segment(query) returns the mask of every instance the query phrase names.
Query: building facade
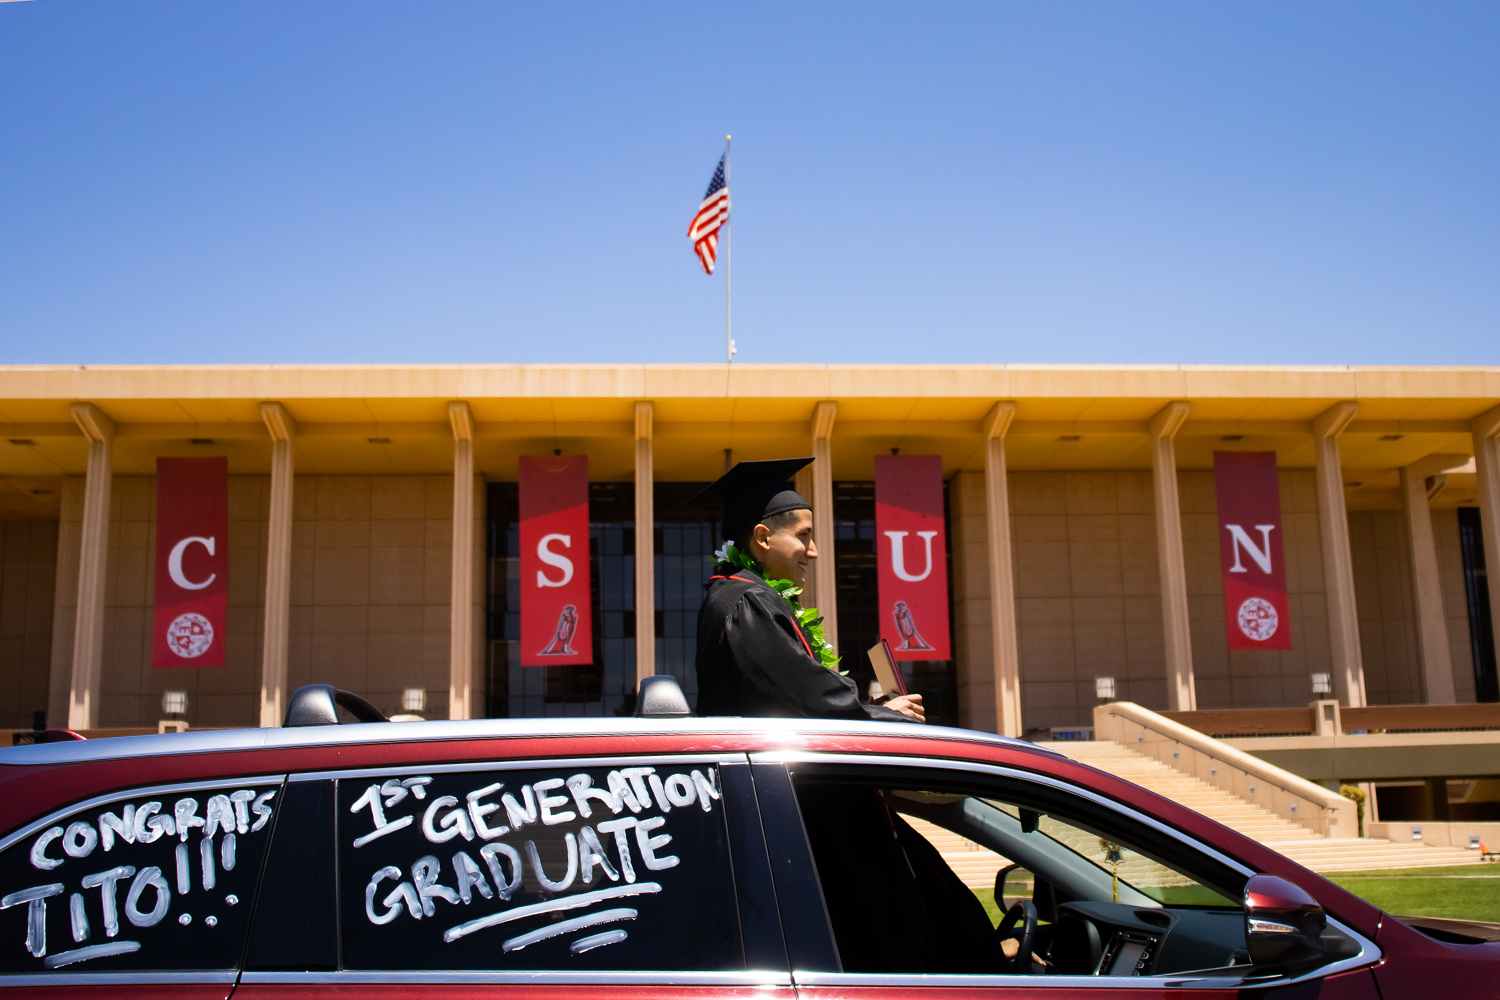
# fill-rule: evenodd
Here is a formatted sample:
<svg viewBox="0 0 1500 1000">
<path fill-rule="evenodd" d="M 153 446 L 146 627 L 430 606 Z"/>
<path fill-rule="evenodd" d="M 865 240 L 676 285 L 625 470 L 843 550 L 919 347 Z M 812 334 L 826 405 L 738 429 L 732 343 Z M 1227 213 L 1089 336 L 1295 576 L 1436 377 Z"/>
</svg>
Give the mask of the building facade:
<svg viewBox="0 0 1500 1000">
<path fill-rule="evenodd" d="M 0 725 L 29 729 L 35 712 L 72 729 L 155 726 L 165 690 L 187 692 L 186 719 L 197 727 L 276 724 L 293 687 L 318 680 L 357 691 L 391 713 L 418 704 L 427 717 L 627 714 L 639 676 L 676 673 L 692 693 L 695 616 L 720 526 L 685 500 L 736 460 L 814 455 L 798 486 L 813 500 L 819 556 L 809 589 L 854 677 L 869 676 L 863 652 L 875 639 L 874 455 L 940 455 L 946 489 L 953 659 L 908 665 L 936 720 L 1011 734 L 1087 724 L 1103 677 L 1120 697 L 1157 709 L 1305 705 L 1322 675 L 1345 705 L 1496 700 L 1494 621 L 1500 620 L 1500 587 L 1488 589 L 1484 567 L 1500 564 L 1500 369 L 989 366 L 499 366 L 2 367 L 0 376 Z M 156 458 L 223 455 L 229 464 L 229 612 L 223 668 L 151 668 Z M 521 455 L 588 454 L 594 661 L 590 666 L 520 667 L 517 655 L 517 468 Z M 1276 452 L 1293 649 L 1230 651 L 1225 629 L 1213 469 L 1216 449 Z"/>
</svg>

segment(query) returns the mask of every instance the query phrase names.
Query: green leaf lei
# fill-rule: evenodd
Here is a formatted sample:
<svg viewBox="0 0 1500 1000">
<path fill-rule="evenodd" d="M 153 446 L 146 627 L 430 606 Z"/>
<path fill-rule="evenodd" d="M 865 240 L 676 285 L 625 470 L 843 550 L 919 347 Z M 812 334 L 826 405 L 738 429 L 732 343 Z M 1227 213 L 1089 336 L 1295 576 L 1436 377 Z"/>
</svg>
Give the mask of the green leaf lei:
<svg viewBox="0 0 1500 1000">
<path fill-rule="evenodd" d="M 764 568 L 757 560 L 737 549 L 733 542 L 726 542 L 722 548 L 713 554 L 722 562 L 755 573 L 763 578 L 768 585 L 789 604 L 800 627 L 806 635 L 818 661 L 825 667 L 845 675 L 848 671 L 837 671 L 841 659 L 826 640 L 824 632 L 824 620 L 815 608 L 802 608 L 798 599 L 803 590 L 786 579 L 774 580 L 767 578 Z"/>
</svg>

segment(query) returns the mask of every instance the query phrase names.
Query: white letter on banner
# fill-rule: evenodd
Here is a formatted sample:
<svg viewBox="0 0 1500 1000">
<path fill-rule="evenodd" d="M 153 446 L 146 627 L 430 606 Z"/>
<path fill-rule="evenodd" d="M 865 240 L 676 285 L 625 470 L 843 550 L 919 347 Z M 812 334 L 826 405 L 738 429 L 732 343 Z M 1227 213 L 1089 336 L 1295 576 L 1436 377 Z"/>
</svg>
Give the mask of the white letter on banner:
<svg viewBox="0 0 1500 1000">
<path fill-rule="evenodd" d="M 550 551 L 549 544 L 554 541 L 560 541 L 564 547 L 571 547 L 571 535 L 554 533 L 543 536 L 538 542 L 537 555 L 542 562 L 562 570 L 563 575 L 560 581 L 549 580 L 541 570 L 537 570 L 537 586 L 542 587 L 562 587 L 570 582 L 574 573 L 574 566 L 572 560 L 564 555 Z"/>
<path fill-rule="evenodd" d="M 210 556 L 215 554 L 215 537 L 190 536 L 181 540 L 171 549 L 168 561 L 169 576 L 175 584 L 185 590 L 200 590 L 210 585 L 216 578 L 216 574 L 210 574 L 209 578 L 199 583 L 190 582 L 183 573 L 182 562 L 187 547 L 194 543 L 202 544 Z"/>
<path fill-rule="evenodd" d="M 1247 572 L 1246 568 L 1241 565 L 1240 556 L 1242 547 L 1263 572 L 1269 574 L 1273 571 L 1269 542 L 1269 532 L 1274 529 L 1275 525 L 1254 525 L 1255 529 L 1261 533 L 1263 550 L 1257 547 L 1240 524 L 1225 524 L 1226 529 L 1231 533 L 1234 564 L 1229 571 L 1240 573 Z"/>
<path fill-rule="evenodd" d="M 932 540 L 938 532 L 934 531 L 920 531 L 916 533 L 924 541 L 926 564 L 924 571 L 919 575 L 910 575 L 904 566 L 904 537 L 909 533 L 904 531 L 885 531 L 884 534 L 891 540 L 892 556 L 892 568 L 897 577 L 906 582 L 919 582 L 926 579 L 932 571 Z"/>
</svg>

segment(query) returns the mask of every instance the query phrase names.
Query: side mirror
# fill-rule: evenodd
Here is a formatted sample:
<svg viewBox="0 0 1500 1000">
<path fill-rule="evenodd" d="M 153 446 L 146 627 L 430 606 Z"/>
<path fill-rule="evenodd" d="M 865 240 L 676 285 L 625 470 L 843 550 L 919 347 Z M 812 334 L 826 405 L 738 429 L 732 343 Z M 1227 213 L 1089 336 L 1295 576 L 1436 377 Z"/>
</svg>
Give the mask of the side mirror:
<svg viewBox="0 0 1500 1000">
<path fill-rule="evenodd" d="M 1252 876 L 1245 887 L 1243 903 L 1247 948 L 1251 962 L 1256 967 L 1279 968 L 1313 965 L 1328 958 L 1327 948 L 1321 936 L 1326 925 L 1326 914 L 1320 904 L 1301 888 L 1282 878 L 1263 874 Z"/>
<path fill-rule="evenodd" d="M 1033 875 L 1030 871 L 1016 864 L 1011 864 L 1000 869 L 996 875 L 994 889 L 994 901 L 1002 915 L 1018 902 L 1033 900 L 1035 884 Z"/>
</svg>

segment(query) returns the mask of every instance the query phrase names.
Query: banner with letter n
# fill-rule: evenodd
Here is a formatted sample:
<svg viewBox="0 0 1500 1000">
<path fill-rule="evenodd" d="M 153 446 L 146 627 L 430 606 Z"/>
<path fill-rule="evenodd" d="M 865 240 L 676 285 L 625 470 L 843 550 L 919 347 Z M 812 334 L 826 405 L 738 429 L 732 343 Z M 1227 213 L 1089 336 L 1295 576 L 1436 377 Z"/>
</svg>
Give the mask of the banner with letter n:
<svg viewBox="0 0 1500 1000">
<path fill-rule="evenodd" d="M 1282 537 L 1283 533 L 1275 452 L 1229 452 L 1215 451 L 1214 460 L 1219 536 L 1223 574 L 1228 645 L 1231 650 L 1262 649 L 1291 650 L 1290 620 Z"/>
<path fill-rule="evenodd" d="M 874 457 L 877 567 L 880 635 L 887 641 L 896 660 L 945 660 L 950 658 L 948 587 L 942 471 L 940 456 L 893 456 Z"/>
<path fill-rule="evenodd" d="M 588 465 L 587 455 L 523 457 L 519 459 L 520 613 L 520 664 L 526 666 L 592 663 L 592 629 L 589 548 Z"/>
<path fill-rule="evenodd" d="M 228 485 L 227 458 L 157 458 L 156 501 L 155 584 L 152 667 L 222 667 L 225 662 L 228 574 Z"/>
</svg>

